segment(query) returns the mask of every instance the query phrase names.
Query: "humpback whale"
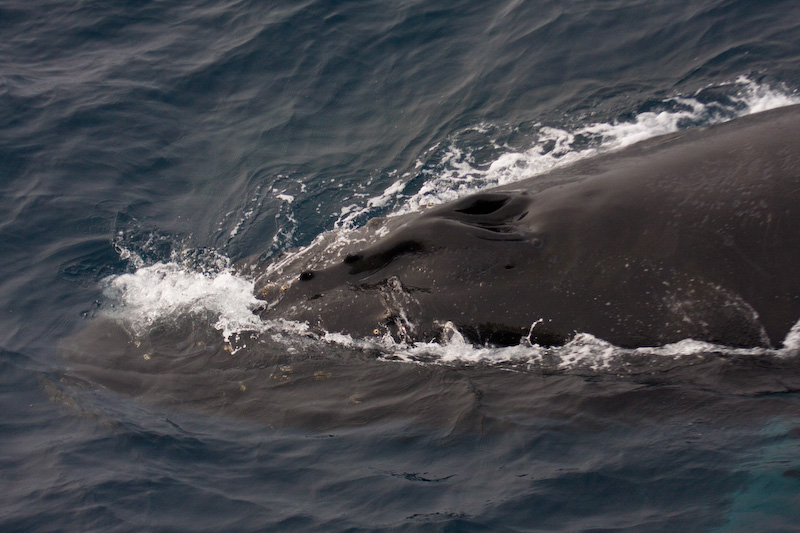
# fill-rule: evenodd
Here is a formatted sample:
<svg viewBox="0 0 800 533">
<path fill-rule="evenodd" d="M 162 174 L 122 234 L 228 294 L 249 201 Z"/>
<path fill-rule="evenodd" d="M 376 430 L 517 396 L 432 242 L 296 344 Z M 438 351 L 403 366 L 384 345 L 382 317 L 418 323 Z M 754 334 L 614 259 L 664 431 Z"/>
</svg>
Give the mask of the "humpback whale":
<svg viewBox="0 0 800 533">
<path fill-rule="evenodd" d="M 524 341 L 547 346 L 565 344 L 578 333 L 587 333 L 621 347 L 653 346 L 691 339 L 737 347 L 779 347 L 800 316 L 800 105 L 752 114 L 726 123 L 653 138 L 615 152 L 594 156 L 540 175 L 408 215 L 375 219 L 343 241 L 333 231 L 300 252 L 290 253 L 255 271 L 257 296 L 265 301 L 257 312 L 265 319 L 285 319 L 306 322 L 315 329 L 364 337 L 389 335 L 406 342 L 442 340 L 456 332 L 476 344 L 513 345 Z"/>
</svg>

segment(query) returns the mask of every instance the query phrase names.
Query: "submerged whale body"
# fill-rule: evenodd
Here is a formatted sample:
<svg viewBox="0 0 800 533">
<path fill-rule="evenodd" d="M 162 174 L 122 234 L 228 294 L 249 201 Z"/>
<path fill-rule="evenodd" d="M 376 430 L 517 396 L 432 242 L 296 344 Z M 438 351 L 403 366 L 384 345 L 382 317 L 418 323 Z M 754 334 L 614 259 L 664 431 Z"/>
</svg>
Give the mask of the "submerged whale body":
<svg viewBox="0 0 800 533">
<path fill-rule="evenodd" d="M 344 241 L 334 234 L 322 237 L 305 250 L 276 261 L 257 278 L 258 294 L 265 302 L 259 312 L 263 318 L 305 321 L 315 328 L 362 337 L 388 334 L 407 342 L 440 340 L 455 332 L 478 344 L 513 345 L 525 339 L 540 345 L 562 345 L 581 331 L 622 347 L 651 346 L 692 339 L 740 347 L 778 347 L 800 317 L 800 105 L 751 115 L 720 125 L 663 136 L 558 169 L 550 173 L 405 216 L 376 219 Z"/>
</svg>

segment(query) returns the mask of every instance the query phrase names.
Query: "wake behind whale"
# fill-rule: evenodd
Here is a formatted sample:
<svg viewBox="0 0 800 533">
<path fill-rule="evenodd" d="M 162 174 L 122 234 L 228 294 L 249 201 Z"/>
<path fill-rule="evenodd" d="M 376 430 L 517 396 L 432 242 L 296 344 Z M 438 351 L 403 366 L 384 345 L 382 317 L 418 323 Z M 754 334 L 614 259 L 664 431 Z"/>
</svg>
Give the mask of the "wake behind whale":
<svg viewBox="0 0 800 533">
<path fill-rule="evenodd" d="M 403 343 L 445 338 L 453 329 L 475 344 L 516 345 L 522 340 L 544 346 L 565 344 L 578 333 L 588 333 L 620 347 L 655 346 L 691 339 L 737 347 L 779 347 L 800 316 L 799 236 L 800 218 L 800 105 L 747 116 L 721 125 L 662 136 L 538 176 L 411 215 L 374 220 L 343 245 L 322 238 L 301 253 L 267 267 L 255 285 L 265 302 L 259 314 L 265 319 L 288 319 L 307 323 L 316 329 L 362 337 L 390 335 Z"/>
</svg>

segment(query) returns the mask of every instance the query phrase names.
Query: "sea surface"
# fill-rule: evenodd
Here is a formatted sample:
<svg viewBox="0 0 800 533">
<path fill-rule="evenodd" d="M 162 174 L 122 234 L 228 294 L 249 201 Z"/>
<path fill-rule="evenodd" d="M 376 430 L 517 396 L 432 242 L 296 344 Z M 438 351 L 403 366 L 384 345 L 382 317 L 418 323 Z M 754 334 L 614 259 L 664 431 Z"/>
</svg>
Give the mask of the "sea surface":
<svg viewBox="0 0 800 533">
<path fill-rule="evenodd" d="M 584 333 L 560 348 L 471 346 L 455 335 L 449 343 L 406 343 L 311 332 L 304 324 L 262 321 L 254 312 L 253 280 L 236 266 L 250 257 L 267 263 L 308 245 L 327 231 L 344 237 L 374 217 L 408 213 L 678 129 L 696 128 L 800 101 L 800 4 L 795 0 L 502 0 L 218 1 L 208 2 L 3 0 L 0 8 L 0 531 L 800 531 L 800 326 L 776 349 L 736 349 L 691 341 L 626 351 Z"/>
</svg>

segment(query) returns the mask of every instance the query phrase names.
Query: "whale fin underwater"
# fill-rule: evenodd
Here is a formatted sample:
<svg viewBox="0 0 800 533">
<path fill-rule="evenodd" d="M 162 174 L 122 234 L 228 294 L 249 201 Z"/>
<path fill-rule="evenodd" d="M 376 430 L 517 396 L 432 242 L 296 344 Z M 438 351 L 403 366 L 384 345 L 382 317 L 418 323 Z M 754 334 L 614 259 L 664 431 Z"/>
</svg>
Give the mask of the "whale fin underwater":
<svg viewBox="0 0 800 533">
<path fill-rule="evenodd" d="M 587 333 L 621 347 L 655 346 L 691 339 L 737 347 L 778 347 L 800 318 L 800 104 L 749 115 L 723 124 L 665 135 L 568 165 L 541 175 L 411 214 L 374 220 L 355 232 L 345 245 L 329 234 L 301 251 L 254 268 L 262 318 L 304 321 L 314 328 L 362 337 L 391 334 L 396 340 L 408 342 L 443 340 L 455 329 L 470 343 L 511 346 L 525 340 L 545 346 L 565 344 L 578 333 Z"/>
</svg>

